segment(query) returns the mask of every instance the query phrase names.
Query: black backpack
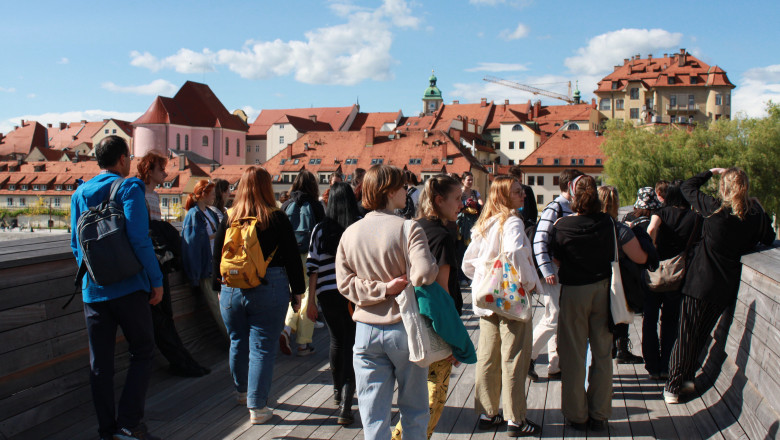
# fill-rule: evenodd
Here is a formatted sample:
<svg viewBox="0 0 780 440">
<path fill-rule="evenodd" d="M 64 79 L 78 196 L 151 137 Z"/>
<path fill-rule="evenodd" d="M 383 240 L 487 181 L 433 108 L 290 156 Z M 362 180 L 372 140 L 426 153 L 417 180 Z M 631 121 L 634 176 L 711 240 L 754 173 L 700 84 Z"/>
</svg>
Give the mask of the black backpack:
<svg viewBox="0 0 780 440">
<path fill-rule="evenodd" d="M 541 218 L 536 223 L 532 223 L 529 225 L 525 222 L 526 226 L 525 231 L 526 235 L 529 239 L 532 245 L 532 253 L 534 265 L 540 278 L 543 278 L 537 262 L 536 256 L 533 252 L 533 248 L 534 238 L 540 222 Z M 549 203 L 545 209 L 545 210 L 554 203 L 557 205 L 557 209 L 558 219 L 559 219 L 563 216 L 563 212 L 561 204 L 554 201 Z"/>
<path fill-rule="evenodd" d="M 143 269 L 127 237 L 123 207 L 121 202 L 116 200 L 118 190 L 121 184 L 125 179 L 121 177 L 112 182 L 108 197 L 100 204 L 81 213 L 77 223 L 77 231 L 78 245 L 83 258 L 75 280 L 76 286 L 80 286 L 83 277 L 87 272 L 98 285 L 105 286 L 121 281 L 135 275 Z"/>
<path fill-rule="evenodd" d="M 396 214 L 397 214 L 407 219 L 411 219 L 414 218 L 416 211 L 412 196 L 418 189 L 414 187 L 409 187 L 406 194 L 406 203 L 404 208 L 396 210 Z"/>
</svg>

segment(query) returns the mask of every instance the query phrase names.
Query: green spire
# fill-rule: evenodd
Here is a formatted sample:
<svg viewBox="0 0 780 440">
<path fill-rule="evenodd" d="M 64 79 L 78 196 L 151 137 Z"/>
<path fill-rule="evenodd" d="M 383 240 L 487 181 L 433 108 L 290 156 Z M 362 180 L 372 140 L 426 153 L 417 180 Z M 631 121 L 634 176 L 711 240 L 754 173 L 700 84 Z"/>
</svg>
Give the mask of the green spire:
<svg viewBox="0 0 780 440">
<path fill-rule="evenodd" d="M 439 89 L 436 85 L 437 79 L 432 69 L 432 74 L 429 80 L 429 87 L 425 91 L 423 99 L 442 99 L 441 91 Z"/>
</svg>

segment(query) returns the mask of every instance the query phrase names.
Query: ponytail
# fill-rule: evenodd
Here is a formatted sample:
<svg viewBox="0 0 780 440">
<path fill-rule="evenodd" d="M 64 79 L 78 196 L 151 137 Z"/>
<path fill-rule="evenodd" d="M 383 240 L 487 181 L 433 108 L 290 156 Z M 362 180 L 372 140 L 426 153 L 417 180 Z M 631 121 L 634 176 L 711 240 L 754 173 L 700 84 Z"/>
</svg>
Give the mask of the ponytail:
<svg viewBox="0 0 780 440">
<path fill-rule="evenodd" d="M 195 186 L 192 192 L 188 195 L 184 206 L 185 210 L 188 210 L 195 206 L 197 202 L 202 198 L 208 194 L 213 190 L 215 185 L 209 180 L 203 180 L 199 181 Z"/>
</svg>

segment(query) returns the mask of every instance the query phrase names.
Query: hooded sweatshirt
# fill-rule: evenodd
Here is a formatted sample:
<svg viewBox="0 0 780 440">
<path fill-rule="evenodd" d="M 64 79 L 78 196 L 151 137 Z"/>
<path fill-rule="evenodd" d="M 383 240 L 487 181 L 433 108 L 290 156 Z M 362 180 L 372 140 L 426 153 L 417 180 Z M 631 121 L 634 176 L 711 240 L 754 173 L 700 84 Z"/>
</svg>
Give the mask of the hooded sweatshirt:
<svg viewBox="0 0 780 440">
<path fill-rule="evenodd" d="M 603 212 L 590 215 L 574 215 L 561 218 L 553 225 L 551 245 L 552 257 L 560 261 L 559 276 L 562 285 L 585 285 L 594 283 L 611 277 L 611 263 L 614 259 L 615 239 L 615 231 L 612 218 Z"/>
</svg>

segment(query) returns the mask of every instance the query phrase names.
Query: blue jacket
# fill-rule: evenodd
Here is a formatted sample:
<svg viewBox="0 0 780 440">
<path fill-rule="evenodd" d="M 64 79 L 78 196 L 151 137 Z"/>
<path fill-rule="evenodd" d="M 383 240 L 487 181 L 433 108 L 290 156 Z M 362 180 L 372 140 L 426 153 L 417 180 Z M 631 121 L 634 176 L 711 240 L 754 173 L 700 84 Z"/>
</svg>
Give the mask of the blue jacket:
<svg viewBox="0 0 780 440">
<path fill-rule="evenodd" d="M 187 211 L 182 228 L 182 262 L 185 274 L 193 286 L 198 286 L 201 279 L 210 278 L 212 274 L 212 251 L 208 235 L 206 222 L 208 221 L 198 207 L 196 205 Z M 212 210 L 206 210 L 216 229 L 219 224 L 219 220 L 216 215 Z"/>
<path fill-rule="evenodd" d="M 112 300 L 137 291 L 151 291 L 151 287 L 161 287 L 163 279 L 149 234 L 148 213 L 144 196 L 145 184 L 137 178 L 127 178 L 121 185 L 117 194 L 122 203 L 126 220 L 126 231 L 131 245 L 144 270 L 129 278 L 107 286 L 98 285 L 87 273 L 82 282 L 83 303 L 92 303 Z M 120 176 L 111 172 L 98 175 L 78 187 L 71 199 L 71 247 L 79 267 L 82 257 L 78 244 L 77 225 L 81 213 L 103 202 L 108 195 L 111 183 Z"/>
</svg>

